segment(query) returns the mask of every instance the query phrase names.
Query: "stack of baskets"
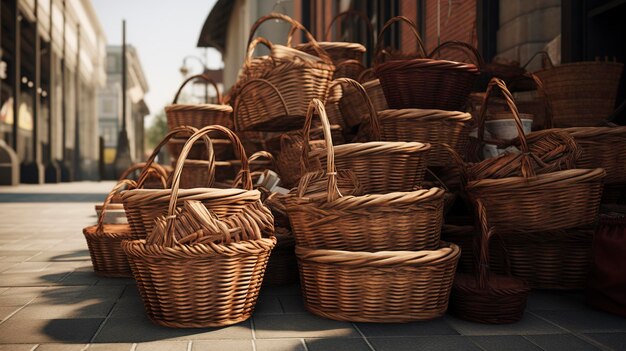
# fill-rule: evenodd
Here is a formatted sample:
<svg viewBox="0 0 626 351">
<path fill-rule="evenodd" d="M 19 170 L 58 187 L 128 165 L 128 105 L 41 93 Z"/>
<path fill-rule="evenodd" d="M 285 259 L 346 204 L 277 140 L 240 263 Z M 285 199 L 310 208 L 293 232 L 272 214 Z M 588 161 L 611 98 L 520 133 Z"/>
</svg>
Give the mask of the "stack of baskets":
<svg viewBox="0 0 626 351">
<path fill-rule="evenodd" d="M 365 185 L 365 195 L 345 195 L 338 187 L 346 173 L 338 168 L 339 155 L 332 142 L 329 122 L 322 102 L 314 99 L 310 105 L 303 133 L 306 140 L 315 112 L 321 118 L 324 134 L 324 169 L 309 173 L 301 179 L 295 196 L 289 199 L 287 210 L 293 227 L 305 307 L 314 314 L 338 320 L 358 322 L 402 322 L 440 317 L 447 309 L 449 294 L 460 251 L 457 245 L 439 242 L 443 213 L 444 192 L 438 188 L 377 193 L 369 192 Z M 341 157 L 359 159 L 368 158 L 357 151 Z M 301 162 L 306 165 L 310 156 L 306 142 Z M 388 149 L 381 143 L 379 150 L 384 154 Z M 385 179 L 380 177 L 378 186 L 384 186 Z M 366 179 L 355 171 L 358 180 Z"/>
</svg>

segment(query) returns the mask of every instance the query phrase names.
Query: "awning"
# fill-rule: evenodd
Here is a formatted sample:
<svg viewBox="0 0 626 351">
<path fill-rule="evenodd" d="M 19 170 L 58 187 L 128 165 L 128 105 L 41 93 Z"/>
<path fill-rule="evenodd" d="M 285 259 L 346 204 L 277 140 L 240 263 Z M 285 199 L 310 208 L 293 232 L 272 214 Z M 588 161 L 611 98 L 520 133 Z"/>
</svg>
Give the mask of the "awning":
<svg viewBox="0 0 626 351">
<path fill-rule="evenodd" d="M 197 45 L 199 47 L 212 47 L 224 54 L 226 47 L 226 37 L 228 25 L 235 2 L 235 0 L 218 0 L 209 14 L 203 26 Z"/>
</svg>

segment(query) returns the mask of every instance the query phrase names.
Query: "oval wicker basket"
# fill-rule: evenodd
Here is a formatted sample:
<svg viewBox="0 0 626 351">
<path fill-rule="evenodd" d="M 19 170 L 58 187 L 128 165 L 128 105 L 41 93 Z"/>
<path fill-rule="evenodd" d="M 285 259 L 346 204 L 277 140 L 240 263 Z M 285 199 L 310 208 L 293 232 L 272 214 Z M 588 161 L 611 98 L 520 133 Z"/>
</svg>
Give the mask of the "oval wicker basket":
<svg viewBox="0 0 626 351">
<path fill-rule="evenodd" d="M 479 73 L 479 68 L 482 64 L 482 60 L 476 49 L 467 44 L 459 42 L 446 42 L 437 47 L 427 56 L 425 52 L 423 43 L 418 33 L 416 25 L 406 17 L 398 16 L 389 20 L 383 27 L 378 36 L 376 54 L 375 71 L 381 83 L 389 107 L 393 109 L 416 108 L 449 110 L 458 111 L 462 110 L 471 91 L 472 86 Z M 382 49 L 386 32 L 390 26 L 398 21 L 406 23 L 417 41 L 420 57 L 407 59 L 391 57 L 387 62 L 381 62 L 385 53 Z M 437 59 L 433 58 L 434 54 L 445 48 L 453 47 L 468 51 L 475 57 L 476 63 L 468 63 Z"/>
<path fill-rule="evenodd" d="M 165 107 L 168 125 L 170 130 L 180 126 L 190 126 L 199 129 L 209 125 L 222 125 L 229 128 L 233 128 L 232 114 L 233 110 L 231 106 L 222 104 L 222 99 L 221 94 L 216 84 L 205 75 L 201 74 L 190 77 L 183 82 L 176 94 L 172 104 Z M 216 92 L 218 104 L 178 104 L 177 102 L 182 90 L 186 84 L 198 78 L 202 79 L 213 86 Z"/>
<path fill-rule="evenodd" d="M 369 113 L 367 106 L 364 106 L 362 98 L 357 90 L 348 89 L 339 101 L 339 108 L 343 117 L 349 127 L 356 127 L 366 120 L 365 116 Z M 361 83 L 376 110 L 378 112 L 389 109 L 381 86 L 379 79 L 376 79 Z"/>
<path fill-rule="evenodd" d="M 299 246 L 296 247 L 305 308 L 316 315 L 341 321 L 390 323 L 432 319 L 442 316 L 447 309 L 449 296 L 460 251 L 457 245 L 442 243 L 441 248 L 430 251 L 402 251 L 354 252 L 335 250 L 312 249 Z"/>
<path fill-rule="evenodd" d="M 535 72 L 542 82 L 546 93 L 552 105 L 553 123 L 555 127 L 583 127 L 598 126 L 602 124 L 614 110 L 617 93 L 621 75 L 623 70 L 623 64 L 615 62 L 604 62 L 598 61 L 567 63 L 554 66 L 547 52 L 540 52 L 536 55 L 543 55 L 547 58 L 548 68 Z"/>
<path fill-rule="evenodd" d="M 395 192 L 387 194 L 375 194 L 360 196 L 343 196 L 337 187 L 337 172 L 335 166 L 335 149 L 330 138 L 329 127 L 322 102 L 314 99 L 311 103 L 304 130 L 306 138 L 315 111 L 320 117 L 325 130 L 326 152 L 326 180 L 325 202 L 318 203 L 303 195 L 307 191 L 306 176 L 302 179 L 297 189 L 297 194 L 291 200 L 287 209 L 297 244 L 305 247 L 357 251 L 435 249 L 438 245 L 443 216 L 444 190 L 437 188 L 407 192 Z M 302 156 L 303 169 L 309 169 L 306 149 Z"/>
<path fill-rule="evenodd" d="M 430 144 L 413 142 L 390 142 L 372 141 L 370 142 L 345 144 L 334 147 L 334 161 L 338 169 L 349 169 L 354 172 L 362 185 L 366 194 L 380 194 L 399 191 L 411 191 L 420 186 L 425 174 Z M 368 107 L 370 121 L 372 128 L 372 140 L 380 140 L 380 131 L 376 112 L 364 88 L 356 81 L 345 78 L 336 80 L 347 84 L 358 90 L 364 103 Z M 326 152 L 319 150 L 308 157 L 318 158 L 323 169 L 326 163 Z M 308 144 L 308 133 L 303 133 L 305 140 L 305 145 Z M 320 118 L 327 118 L 324 112 L 324 116 Z"/>
</svg>

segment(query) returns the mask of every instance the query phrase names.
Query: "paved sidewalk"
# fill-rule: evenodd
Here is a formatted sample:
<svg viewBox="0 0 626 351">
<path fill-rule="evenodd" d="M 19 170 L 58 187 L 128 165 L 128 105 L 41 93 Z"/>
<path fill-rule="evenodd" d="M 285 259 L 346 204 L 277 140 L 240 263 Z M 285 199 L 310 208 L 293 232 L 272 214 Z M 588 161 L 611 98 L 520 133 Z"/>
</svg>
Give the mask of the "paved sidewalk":
<svg viewBox="0 0 626 351">
<path fill-rule="evenodd" d="M 0 350 L 36 350 L 41 351 L 64 350 L 170 350 L 174 351 L 229 350 L 273 350 L 523 350 L 626 350 L 626 319 L 590 309 L 582 301 L 582 294 L 575 292 L 552 292 L 536 291 L 532 293 L 524 319 L 517 324 L 498 326 L 483 325 L 461 321 L 449 316 L 433 321 L 404 324 L 388 324 L 344 323 L 316 317 L 304 310 L 298 286 L 264 289 L 252 319 L 231 327 L 204 329 L 170 329 L 154 325 L 145 317 L 142 304 L 133 281 L 129 279 L 102 279 L 93 274 L 82 228 L 95 222 L 94 202 L 101 201 L 114 183 L 104 182 L 0 188 Z"/>
</svg>

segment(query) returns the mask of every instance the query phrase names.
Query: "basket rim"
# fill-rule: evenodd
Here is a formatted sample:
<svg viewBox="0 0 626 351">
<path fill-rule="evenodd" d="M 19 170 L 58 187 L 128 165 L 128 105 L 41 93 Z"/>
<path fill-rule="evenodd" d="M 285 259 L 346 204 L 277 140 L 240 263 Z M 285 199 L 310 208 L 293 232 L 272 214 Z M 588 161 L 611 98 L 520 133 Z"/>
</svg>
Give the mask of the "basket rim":
<svg viewBox="0 0 626 351">
<path fill-rule="evenodd" d="M 460 249 L 457 244 L 441 241 L 439 249 L 433 250 L 405 251 L 380 251 L 374 252 L 356 251 L 317 249 L 309 248 L 297 245 L 295 251 L 298 260 L 341 266 L 372 267 L 397 267 L 400 265 L 417 267 L 422 266 L 455 260 L 460 254 Z"/>
<path fill-rule="evenodd" d="M 377 112 L 379 120 L 390 119 L 408 119 L 419 118 L 426 121 L 449 120 L 453 120 L 456 122 L 471 122 L 472 118 L 471 114 L 467 112 L 435 109 L 422 109 L 412 108 L 410 109 L 386 109 Z"/>
<path fill-rule="evenodd" d="M 428 189 L 421 189 L 409 192 L 394 192 L 383 194 L 367 194 L 358 196 L 352 195 L 344 195 L 331 202 L 326 202 L 320 205 L 319 202 L 311 201 L 306 198 L 300 198 L 295 195 L 292 199 L 296 205 L 287 207 L 287 212 L 297 212 L 302 210 L 302 206 L 307 207 L 312 207 L 318 210 L 332 211 L 339 210 L 347 211 L 373 207 L 389 207 L 398 208 L 409 205 L 419 205 L 422 203 L 436 201 L 442 199 L 446 192 L 440 188 L 435 187 Z"/>
<path fill-rule="evenodd" d="M 332 41 L 318 41 L 319 46 L 326 50 L 338 48 L 347 49 L 358 51 L 363 53 L 367 52 L 365 46 L 359 43 L 352 42 Z M 313 46 L 309 42 L 303 43 L 296 46 L 295 48 L 299 50 Z"/>
<path fill-rule="evenodd" d="M 219 188 L 214 188 L 203 187 L 199 188 L 178 189 L 179 201 L 188 200 L 217 200 L 227 198 L 231 201 L 243 200 L 254 201 L 260 200 L 261 194 L 258 190 L 249 190 L 234 188 L 223 189 Z M 157 201 L 162 202 L 169 202 L 172 189 L 133 189 L 120 192 L 123 202 L 142 203 L 148 203 Z"/>
<path fill-rule="evenodd" d="M 562 130 L 568 133 L 575 138 L 589 138 L 601 136 L 611 136 L 622 137 L 626 138 L 626 126 L 622 126 L 610 127 L 579 127 L 563 128 Z"/>
<path fill-rule="evenodd" d="M 233 109 L 231 105 L 215 104 L 170 104 L 165 107 L 165 112 L 193 111 L 205 111 L 203 110 L 209 111 L 228 112 L 232 113 Z"/>
<path fill-rule="evenodd" d="M 461 62 L 446 60 L 427 58 L 416 58 L 412 59 L 391 59 L 374 67 L 376 72 L 401 69 L 422 68 L 445 70 L 457 70 L 463 72 L 479 75 L 480 71 L 479 67 L 472 63 Z"/>
<path fill-rule="evenodd" d="M 351 143 L 334 146 L 335 157 L 346 155 L 355 156 L 359 156 L 374 154 L 397 153 L 412 153 L 425 152 L 431 149 L 431 143 L 408 142 L 373 141 L 375 142 Z M 313 157 L 321 156 L 325 157 L 326 155 L 326 148 L 314 151 L 309 154 Z"/>
<path fill-rule="evenodd" d="M 252 255 L 270 251 L 275 247 L 277 240 L 273 235 L 269 238 L 264 238 L 234 242 L 226 244 L 206 243 L 208 244 L 178 245 L 172 247 L 153 244 L 146 244 L 145 239 L 123 241 L 121 245 L 124 251 L 129 257 L 142 258 L 186 259 L 207 258 L 213 256 L 223 256 L 230 257 L 240 255 Z"/>
<path fill-rule="evenodd" d="M 562 183 L 566 182 L 570 184 L 574 184 L 582 182 L 600 180 L 605 177 L 606 171 L 602 168 L 597 168 L 593 169 L 573 169 L 557 171 L 538 175 L 532 178 L 518 177 L 509 177 L 497 179 L 484 179 L 471 181 L 467 183 L 465 187 L 467 191 L 485 189 L 491 192 L 523 188 L 538 187 L 552 188 L 558 183 Z"/>
<path fill-rule="evenodd" d="M 541 74 L 545 72 L 552 72 L 561 68 L 569 68 L 585 66 L 603 66 L 601 65 L 610 66 L 616 66 L 612 68 L 618 69 L 617 68 L 623 69 L 624 64 L 620 62 L 600 61 L 583 61 L 579 62 L 562 63 L 558 65 L 551 67 L 543 68 L 538 70 L 533 73 L 536 74 Z M 615 79 L 619 80 L 619 76 Z"/>
</svg>

